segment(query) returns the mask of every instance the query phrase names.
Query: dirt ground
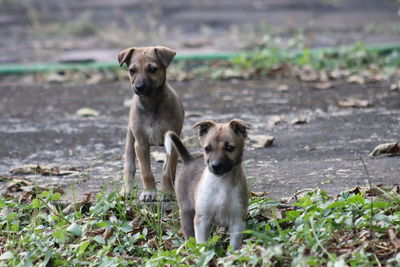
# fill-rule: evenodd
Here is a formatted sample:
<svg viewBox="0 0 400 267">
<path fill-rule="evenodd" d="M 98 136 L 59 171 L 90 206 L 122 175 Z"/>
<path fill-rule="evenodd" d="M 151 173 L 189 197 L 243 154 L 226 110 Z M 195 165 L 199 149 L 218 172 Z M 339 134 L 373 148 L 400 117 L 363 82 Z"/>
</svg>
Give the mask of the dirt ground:
<svg viewBox="0 0 400 267">
<path fill-rule="evenodd" d="M 360 85 L 338 84 L 333 88 L 325 90 L 310 89 L 299 82 L 291 80 L 238 80 L 217 82 L 195 80 L 193 81 L 172 83 L 182 97 L 187 113 L 183 134 L 185 138 L 195 139 L 196 131 L 190 127 L 197 121 L 209 118 L 221 121 L 239 117 L 252 124 L 251 134 L 266 134 L 276 137 L 273 147 L 255 148 L 247 146 L 244 164 L 252 191 L 269 191 L 273 197 L 289 196 L 299 189 L 318 187 L 333 193 L 359 185 L 366 185 L 367 177 L 360 158 L 364 158 L 373 183 L 395 184 L 399 183 L 399 156 L 372 158 L 367 156 L 377 144 L 398 141 L 400 129 L 400 95 L 398 91 L 390 91 L 388 84 Z M 128 109 L 123 103 L 130 98 L 131 90 L 128 83 L 110 83 L 90 86 L 65 86 L 58 84 L 48 84 L 44 86 L 1 85 L 0 117 L 0 174 L 8 176 L 10 170 L 23 164 L 32 164 L 81 167 L 86 170 L 83 176 L 54 177 L 35 175 L 29 176 L 42 185 L 55 184 L 72 185 L 76 194 L 99 191 L 105 184 L 118 186 L 122 168 L 122 156 L 127 119 Z M 354 97 L 370 100 L 374 106 L 363 108 L 339 108 L 336 103 L 344 97 Z M 89 107 L 101 112 L 99 117 L 80 117 L 74 113 L 81 107 Z M 153 167 L 158 180 L 161 175 L 162 163 L 154 162 Z M 308 120 L 305 124 L 293 125 L 290 121 L 302 116 Z M 285 121 L 276 125 L 271 123 L 278 114 Z M 282 84 L 288 85 L 288 91 L 276 90 Z M 163 152 L 163 148 L 154 148 L 155 151 Z"/>
<path fill-rule="evenodd" d="M 276 0 L 266 1 L 124 1 L 70 1 L 23 1 L 0 1 L 0 62 L 52 62 L 66 60 L 115 60 L 115 53 L 123 47 L 134 45 L 164 44 L 175 48 L 179 53 L 241 50 L 260 42 L 267 32 L 285 38 L 303 30 L 306 45 L 311 46 L 328 46 L 362 41 L 368 44 L 400 42 L 400 27 L 397 3 L 391 0 L 317 1 Z M 333 194 L 356 185 L 365 185 L 368 177 L 360 159 L 364 159 L 373 183 L 399 184 L 399 156 L 371 158 L 367 155 L 377 144 L 399 141 L 400 123 L 400 93 L 389 89 L 389 82 L 360 85 L 337 82 L 331 89 L 316 90 L 297 80 L 278 80 L 274 79 L 213 81 L 197 79 L 189 81 L 171 83 L 181 96 L 187 112 L 183 136 L 195 140 L 196 132 L 190 127 L 197 121 L 208 118 L 224 121 L 238 116 L 252 124 L 251 134 L 271 135 L 275 137 L 274 145 L 265 149 L 247 146 L 244 163 L 251 190 L 271 192 L 272 197 L 290 196 L 299 189 L 319 187 Z M 32 83 L 20 78 L 18 83 L 11 77 L 0 77 L 0 177 L 11 177 L 10 170 L 24 164 L 33 164 L 74 167 L 82 167 L 84 175 L 49 176 L 27 175 L 42 185 L 61 184 L 79 197 L 84 193 L 99 191 L 104 185 L 119 187 L 122 168 L 122 155 L 129 108 L 125 104 L 132 94 L 127 82 L 100 83 L 95 85 L 56 83 Z M 340 108 L 337 101 L 346 97 L 354 97 L 370 101 L 374 105 L 364 108 Z M 95 117 L 79 117 L 75 112 L 82 107 L 91 107 L 101 114 Z M 152 166 L 158 180 L 161 174 L 162 163 L 155 162 Z M 308 123 L 295 125 L 290 121 L 303 116 Z M 276 126 L 271 122 L 279 115 L 284 121 Z M 284 83 L 289 90 L 278 90 Z M 154 148 L 162 153 L 163 148 Z"/>
</svg>

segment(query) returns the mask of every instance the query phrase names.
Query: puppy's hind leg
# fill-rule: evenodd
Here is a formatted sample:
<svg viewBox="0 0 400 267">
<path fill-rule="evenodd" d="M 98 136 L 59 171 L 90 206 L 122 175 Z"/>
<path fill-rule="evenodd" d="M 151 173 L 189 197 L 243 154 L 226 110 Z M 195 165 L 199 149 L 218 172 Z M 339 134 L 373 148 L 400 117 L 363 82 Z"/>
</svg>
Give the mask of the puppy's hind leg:
<svg viewBox="0 0 400 267">
<path fill-rule="evenodd" d="M 180 218 L 182 230 L 184 234 L 185 239 L 187 240 L 191 237 L 195 237 L 194 222 L 194 214 L 195 214 L 194 210 L 190 209 L 185 209 L 180 207 Z"/>
<path fill-rule="evenodd" d="M 161 191 L 163 195 L 162 200 L 173 197 L 174 191 L 174 186 L 175 180 L 176 170 L 178 155 L 175 149 L 172 149 L 167 157 L 167 160 L 164 166 L 164 168 L 161 187 Z"/>
<path fill-rule="evenodd" d="M 125 196 L 129 196 L 129 195 L 132 191 L 134 184 L 134 178 L 136 170 L 135 159 L 135 146 L 134 148 L 135 140 L 133 134 L 129 127 L 128 128 L 126 136 L 125 153 L 124 151 L 125 159 L 124 167 L 123 180 L 123 184 L 120 193 Z"/>
</svg>

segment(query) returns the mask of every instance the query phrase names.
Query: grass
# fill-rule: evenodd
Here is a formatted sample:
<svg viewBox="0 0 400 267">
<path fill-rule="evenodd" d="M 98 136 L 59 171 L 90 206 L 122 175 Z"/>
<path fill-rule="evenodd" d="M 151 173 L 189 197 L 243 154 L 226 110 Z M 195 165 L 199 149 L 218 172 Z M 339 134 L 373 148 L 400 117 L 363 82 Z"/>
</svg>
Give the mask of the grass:
<svg viewBox="0 0 400 267">
<path fill-rule="evenodd" d="M 193 239 L 185 242 L 179 230 L 178 210 L 175 204 L 168 208 L 160 203 L 146 206 L 135 201 L 121 198 L 117 193 L 99 193 L 94 201 L 76 209 L 67 211 L 59 203 L 61 194 L 48 191 L 33 195 L 33 200 L 0 197 L 0 266 L 31 266 L 35 265 L 62 266 L 123 266 L 128 265 L 161 266 L 169 265 L 184 266 L 194 265 L 199 266 L 217 265 L 222 266 L 242 265 L 251 266 L 349 266 L 396 265 L 400 264 L 400 255 L 399 251 L 400 201 L 399 189 L 397 187 L 392 190 L 379 188 L 367 189 L 357 188 L 352 191 L 344 192 L 335 198 L 329 197 L 325 192 L 318 189 L 307 193 L 293 204 L 281 203 L 274 200 L 261 197 L 252 197 L 250 201 L 244 244 L 240 251 L 228 253 L 228 237 L 223 229 L 216 229 L 212 238 L 207 244 L 196 244 Z"/>
</svg>

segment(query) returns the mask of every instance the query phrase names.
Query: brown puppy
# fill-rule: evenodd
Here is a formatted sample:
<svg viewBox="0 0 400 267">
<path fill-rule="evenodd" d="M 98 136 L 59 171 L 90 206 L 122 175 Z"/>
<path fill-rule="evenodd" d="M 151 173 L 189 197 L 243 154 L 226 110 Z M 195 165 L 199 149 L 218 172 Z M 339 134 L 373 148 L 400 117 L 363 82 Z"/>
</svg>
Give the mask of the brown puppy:
<svg viewBox="0 0 400 267">
<path fill-rule="evenodd" d="M 142 201 L 154 201 L 156 198 L 156 186 L 154 177 L 151 171 L 150 160 L 150 146 L 162 146 L 165 133 L 169 130 L 176 132 L 179 136 L 182 128 L 184 117 L 184 113 L 183 106 L 177 94 L 166 82 L 166 70 L 174 57 L 176 52 L 166 47 L 157 46 L 155 47 L 134 47 L 124 50 L 118 54 L 118 61 L 121 67 L 125 62 L 129 71 L 130 82 L 134 92 L 129 118 L 125 149 L 124 183 L 121 193 L 125 195 L 129 194 L 133 190 L 134 177 L 136 169 L 135 162 L 135 156 L 138 157 L 140 168 L 142 181 L 144 189 L 139 198 Z M 176 151 L 172 151 L 164 167 L 161 191 L 169 194 L 173 193 L 173 185 L 175 177 L 177 157 Z"/>
<path fill-rule="evenodd" d="M 230 235 L 230 244 L 234 250 L 240 247 L 242 240 L 242 233 L 245 228 L 244 217 L 247 211 L 248 201 L 248 193 L 246 179 L 242 167 L 242 158 L 245 139 L 250 125 L 240 120 L 235 119 L 223 124 L 217 124 L 213 121 L 209 120 L 197 123 L 193 127 L 200 127 L 199 134 L 204 153 L 204 159 L 196 159 L 189 153 L 176 134 L 172 132 L 167 133 L 165 139 L 165 146 L 168 154 L 172 152 L 173 145 L 182 157 L 184 165 L 181 172 L 177 178 L 175 186 L 180 212 L 181 225 L 186 239 L 194 235 L 197 243 L 202 243 L 207 241 L 211 224 L 215 224 L 229 227 Z"/>
</svg>

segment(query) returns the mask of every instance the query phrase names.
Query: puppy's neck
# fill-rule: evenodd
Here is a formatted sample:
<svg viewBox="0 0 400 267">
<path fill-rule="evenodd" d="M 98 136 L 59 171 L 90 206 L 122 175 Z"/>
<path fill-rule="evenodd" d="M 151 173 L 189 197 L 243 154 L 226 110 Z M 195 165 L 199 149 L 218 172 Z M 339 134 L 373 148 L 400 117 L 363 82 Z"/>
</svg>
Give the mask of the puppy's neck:
<svg viewBox="0 0 400 267">
<path fill-rule="evenodd" d="M 162 101 L 163 101 L 167 85 L 166 81 L 163 85 L 156 89 L 153 94 L 145 96 L 134 95 L 137 97 L 138 97 L 140 105 L 146 110 L 156 110 Z"/>
</svg>

